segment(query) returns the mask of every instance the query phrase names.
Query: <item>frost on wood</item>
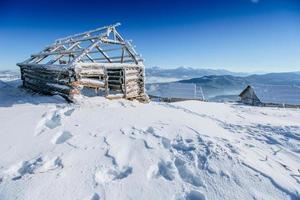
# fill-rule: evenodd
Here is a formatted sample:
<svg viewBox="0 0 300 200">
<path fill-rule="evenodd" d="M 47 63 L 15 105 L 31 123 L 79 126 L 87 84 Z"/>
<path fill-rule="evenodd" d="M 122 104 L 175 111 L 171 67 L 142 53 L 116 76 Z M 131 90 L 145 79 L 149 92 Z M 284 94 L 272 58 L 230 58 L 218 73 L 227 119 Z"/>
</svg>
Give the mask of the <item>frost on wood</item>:
<svg viewBox="0 0 300 200">
<path fill-rule="evenodd" d="M 124 40 L 121 35 L 117 32 L 116 27 L 121 24 L 116 24 L 77 34 L 56 40 L 54 43 L 47 47 L 37 54 L 32 54 L 31 57 L 23 62 L 16 64 L 20 67 L 21 73 L 21 77 L 23 81 L 23 86 L 35 91 L 46 94 L 59 94 L 69 99 L 75 94 L 81 93 L 81 89 L 85 87 L 95 89 L 95 91 L 102 90 L 107 97 L 112 94 L 129 99 L 138 99 L 145 100 L 147 96 L 144 87 L 144 69 L 143 60 L 140 55 L 136 52 L 130 42 Z"/>
</svg>

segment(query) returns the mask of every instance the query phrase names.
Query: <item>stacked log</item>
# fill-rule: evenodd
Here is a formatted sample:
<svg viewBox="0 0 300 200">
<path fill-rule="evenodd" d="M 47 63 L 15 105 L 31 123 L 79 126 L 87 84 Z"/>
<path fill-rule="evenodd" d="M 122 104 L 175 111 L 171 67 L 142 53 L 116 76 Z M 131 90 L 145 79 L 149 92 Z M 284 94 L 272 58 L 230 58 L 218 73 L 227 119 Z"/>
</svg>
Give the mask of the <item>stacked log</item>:
<svg viewBox="0 0 300 200">
<path fill-rule="evenodd" d="M 51 95 L 58 94 L 69 99 L 72 98 L 72 94 L 79 94 L 81 88 L 85 87 L 92 88 L 97 90 L 101 89 L 105 91 L 107 98 L 126 97 L 124 98 L 130 99 L 140 97 L 144 95 L 144 74 L 143 69 L 139 66 L 120 66 L 106 67 L 86 64 L 76 68 L 76 67 L 72 69 L 63 67 L 56 67 L 52 65 L 51 67 L 43 65 L 39 66 L 25 65 L 21 65 L 21 78 L 22 78 L 24 87 L 28 88 L 37 92 Z"/>
<path fill-rule="evenodd" d="M 105 76 L 105 71 L 104 67 L 100 66 L 96 66 L 90 65 L 87 63 L 85 63 L 75 68 L 77 80 L 76 84 L 81 87 L 85 87 L 92 88 L 97 90 L 101 89 L 105 90 L 106 86 L 106 82 L 105 80 L 106 74 Z"/>
<path fill-rule="evenodd" d="M 104 89 L 105 87 L 105 81 L 97 79 L 87 78 L 82 78 L 77 81 L 81 84 L 81 85 L 86 87 L 99 89 L 102 88 Z"/>
<path fill-rule="evenodd" d="M 133 98 L 138 97 L 144 94 L 144 74 L 143 67 L 137 65 L 121 63 L 117 64 L 111 63 L 78 63 L 75 68 L 76 76 L 78 80 L 78 84 L 86 87 L 98 89 L 102 89 L 103 88 L 106 92 L 106 97 L 111 94 L 120 94 L 116 96 L 123 96 L 126 98 Z"/>
<path fill-rule="evenodd" d="M 49 95 L 53 95 L 57 94 L 67 98 L 69 98 L 75 93 L 80 92 L 75 88 L 71 86 L 71 82 L 75 80 L 75 75 L 72 71 L 65 68 L 58 68 L 52 67 L 39 66 L 21 65 L 21 75 L 23 82 L 24 87 L 32 90 L 37 92 Z"/>
<path fill-rule="evenodd" d="M 75 71 L 78 76 L 83 77 L 95 77 L 104 76 L 105 74 L 105 68 L 101 66 L 90 65 L 84 64 L 86 65 L 81 64 L 79 67 L 75 67 Z"/>
<path fill-rule="evenodd" d="M 125 70 L 124 74 L 125 80 L 125 94 L 126 98 L 134 98 L 143 95 L 144 91 L 144 85 L 143 72 L 142 68 L 138 67 L 127 67 L 123 70 Z"/>
</svg>

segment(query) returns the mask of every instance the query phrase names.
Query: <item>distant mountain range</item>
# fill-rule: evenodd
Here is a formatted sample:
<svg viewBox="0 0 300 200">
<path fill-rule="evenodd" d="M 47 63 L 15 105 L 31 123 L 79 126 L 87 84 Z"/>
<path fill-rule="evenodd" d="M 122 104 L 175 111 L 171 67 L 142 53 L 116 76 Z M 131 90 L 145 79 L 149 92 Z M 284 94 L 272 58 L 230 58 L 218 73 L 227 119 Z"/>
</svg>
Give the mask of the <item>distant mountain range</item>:
<svg viewBox="0 0 300 200">
<path fill-rule="evenodd" d="M 217 98 L 221 96 L 225 97 L 228 95 L 236 95 L 240 93 L 247 85 L 256 85 L 260 84 L 265 85 L 298 85 L 300 88 L 300 74 L 296 73 L 267 73 L 269 74 L 255 75 L 251 75 L 243 77 L 234 76 L 230 75 L 224 75 L 218 76 L 214 75 L 208 76 L 204 76 L 199 78 L 195 78 L 191 79 L 178 81 L 178 83 L 192 83 L 202 87 L 202 89 L 207 98 Z"/>
<path fill-rule="evenodd" d="M 171 79 L 169 78 L 178 79 L 185 79 L 198 78 L 203 76 L 216 75 L 226 75 L 241 76 L 245 76 L 250 75 L 246 73 L 232 72 L 227 70 L 221 69 L 216 69 L 218 70 L 212 69 L 199 69 L 188 67 L 181 67 L 168 69 L 157 67 L 151 67 L 145 69 L 146 75 L 148 78 L 151 77 L 166 78 Z"/>
<path fill-rule="evenodd" d="M 151 67 L 145 69 L 146 75 L 146 77 L 151 79 L 155 78 L 159 81 L 164 79 L 168 81 L 169 80 L 178 80 L 200 78 L 204 76 L 216 76 L 229 75 L 237 77 L 249 77 L 249 80 L 256 80 L 261 78 L 264 81 L 265 78 L 273 80 L 271 82 L 276 81 L 276 79 L 284 78 L 282 79 L 290 78 L 298 78 L 292 75 L 296 75 L 294 74 L 300 75 L 300 71 L 293 72 L 279 73 L 253 73 L 233 72 L 228 70 L 220 69 L 203 69 L 187 67 L 169 68 Z"/>
<path fill-rule="evenodd" d="M 300 85 L 300 74 L 291 72 L 289 73 L 271 73 L 259 75 L 252 75 L 241 77 L 240 76 L 224 75 L 219 76 L 215 75 L 206 76 L 184 80 L 181 80 L 177 82 L 186 83 L 194 83 L 205 86 L 209 86 L 211 87 L 223 85 L 230 86 L 237 86 L 251 84 L 261 84 L 282 85 Z"/>
<path fill-rule="evenodd" d="M 239 97 L 237 95 L 248 85 L 255 85 L 259 84 L 270 85 L 296 85 L 300 87 L 300 73 L 296 72 L 291 72 L 289 73 L 272 73 L 257 75 L 240 76 L 226 75 L 206 75 L 201 77 L 176 81 L 169 83 L 152 84 L 148 84 L 147 86 L 149 93 L 153 93 L 155 95 L 162 95 L 175 96 L 184 92 L 184 96 L 187 98 L 193 98 L 194 92 L 194 86 L 198 90 L 197 93 L 202 92 L 205 98 L 205 99 L 218 101 L 221 100 L 235 100 Z M 184 86 L 181 84 L 185 84 Z"/>
</svg>

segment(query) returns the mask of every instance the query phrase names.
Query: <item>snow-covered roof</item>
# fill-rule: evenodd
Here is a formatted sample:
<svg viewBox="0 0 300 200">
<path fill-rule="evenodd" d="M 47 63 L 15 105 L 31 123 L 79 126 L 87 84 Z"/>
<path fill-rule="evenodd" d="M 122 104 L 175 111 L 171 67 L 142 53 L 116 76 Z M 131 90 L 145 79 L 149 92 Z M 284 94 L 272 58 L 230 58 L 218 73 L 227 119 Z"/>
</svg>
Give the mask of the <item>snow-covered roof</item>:
<svg viewBox="0 0 300 200">
<path fill-rule="evenodd" d="M 300 105 L 300 86 L 292 85 L 252 85 L 251 87 L 253 88 L 256 95 L 259 99 L 261 102 L 266 103 L 287 104 L 294 105 Z"/>
<path fill-rule="evenodd" d="M 122 36 L 117 32 L 116 27 L 120 25 L 119 23 L 107 26 L 88 31 L 81 33 L 58 39 L 52 44 L 44 48 L 41 52 L 31 55 L 30 58 L 21 63 L 17 63 L 20 66 L 45 67 L 50 68 L 53 66 L 66 67 L 73 67 L 79 63 L 107 63 L 111 64 L 116 63 L 123 63 L 134 64 L 143 66 L 143 61 L 140 55 L 135 50 L 130 41 L 124 40 Z"/>
</svg>

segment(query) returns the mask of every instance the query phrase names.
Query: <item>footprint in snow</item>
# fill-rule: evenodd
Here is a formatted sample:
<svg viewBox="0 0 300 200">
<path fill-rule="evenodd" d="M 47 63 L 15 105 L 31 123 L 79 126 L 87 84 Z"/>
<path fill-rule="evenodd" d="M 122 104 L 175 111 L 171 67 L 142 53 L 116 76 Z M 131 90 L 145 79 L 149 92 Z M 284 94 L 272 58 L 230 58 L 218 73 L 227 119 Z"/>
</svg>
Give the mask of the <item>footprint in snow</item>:
<svg viewBox="0 0 300 200">
<path fill-rule="evenodd" d="M 149 146 L 148 142 L 147 141 L 143 139 L 143 142 L 146 149 L 153 149 L 153 147 Z"/>
<path fill-rule="evenodd" d="M 148 133 L 157 138 L 161 138 L 160 137 L 156 132 L 156 130 L 152 127 L 151 126 L 146 129 L 146 133 Z"/>
<path fill-rule="evenodd" d="M 184 141 L 181 137 L 177 139 L 176 139 L 174 143 L 173 141 L 172 148 L 175 149 L 176 151 L 183 152 L 190 152 L 196 150 L 196 148 L 194 144 L 190 142 L 185 142 L 185 139 Z M 189 139 L 188 141 L 190 141 Z"/>
<path fill-rule="evenodd" d="M 114 156 L 110 154 L 110 149 L 108 148 L 106 151 L 104 155 L 106 157 L 110 159 L 112 164 L 112 166 L 101 165 L 101 166 L 97 168 L 95 173 L 94 176 L 95 181 L 97 184 L 104 183 L 105 183 L 119 179 L 123 179 L 129 176 L 133 172 L 133 168 L 130 166 L 124 166 L 121 170 Z M 110 145 L 108 142 L 106 137 L 104 137 L 103 140 L 105 144 L 109 147 Z"/>
<path fill-rule="evenodd" d="M 156 165 L 151 166 L 148 171 L 147 176 L 149 178 L 155 178 L 162 177 L 167 180 L 169 181 L 173 181 L 175 178 L 175 173 L 176 175 L 175 168 L 173 165 L 173 163 L 168 161 L 166 162 L 162 160 Z"/>
<path fill-rule="evenodd" d="M 35 132 L 35 136 L 39 135 L 46 131 L 48 129 L 53 129 L 61 125 L 61 117 L 57 111 L 53 111 L 53 110 L 43 114 L 41 119 L 37 125 L 36 128 Z"/>
<path fill-rule="evenodd" d="M 186 194 L 185 199 L 188 200 L 206 200 L 206 199 L 205 195 L 197 191 L 193 190 L 191 191 L 190 192 Z"/>
<path fill-rule="evenodd" d="M 181 136 L 171 141 L 169 139 L 162 137 L 161 140 L 163 146 L 171 151 L 175 158 L 173 163 L 160 162 L 158 165 L 157 174 L 163 177 L 167 180 L 173 180 L 176 174 L 173 170 L 177 171 L 180 179 L 184 182 L 192 185 L 195 187 L 205 187 L 204 183 L 202 182 L 201 177 L 197 172 L 200 168 L 205 168 L 207 160 L 207 156 L 210 155 L 206 151 L 203 157 L 197 157 L 199 150 L 194 142 L 194 140 L 190 138 L 184 139 Z M 200 162 L 198 164 L 197 162 L 200 158 Z M 203 150 L 206 149 L 205 146 L 204 146 Z M 156 171 L 153 168 L 152 171 Z"/>
<path fill-rule="evenodd" d="M 46 157 L 39 156 L 39 157 L 33 159 L 28 161 L 22 161 L 16 164 L 11 166 L 8 170 L 4 171 L 5 176 L 11 178 L 11 180 L 18 180 L 22 178 L 24 176 L 28 174 L 43 173 L 60 168 L 64 168 L 63 167 L 62 161 L 60 157 L 55 157 L 51 159 L 49 159 Z"/>
<path fill-rule="evenodd" d="M 228 143 L 224 145 L 231 151 L 231 153 L 235 154 L 239 154 L 239 151 L 236 146 L 235 148 L 232 144 Z"/>
<path fill-rule="evenodd" d="M 100 166 L 96 171 L 94 176 L 96 183 L 100 184 L 101 183 L 107 183 L 112 181 L 117 180 L 123 179 L 129 176 L 133 172 L 133 168 L 129 166 L 127 166 L 123 167 L 120 171 L 118 168 L 113 168 L 106 166 Z"/>
<path fill-rule="evenodd" d="M 100 200 L 100 196 L 96 193 L 93 194 L 83 199 L 86 200 Z"/>
<path fill-rule="evenodd" d="M 55 110 L 52 110 L 43 114 L 41 119 L 36 128 L 35 135 L 39 135 L 48 129 L 54 129 L 62 125 L 62 119 L 65 117 L 71 116 L 71 115 L 75 110 L 75 108 L 71 108 L 71 109 L 63 107 Z"/>
<path fill-rule="evenodd" d="M 4 173 L 13 180 L 17 180 L 21 179 L 24 175 L 29 174 L 34 174 L 35 170 L 42 166 L 44 161 L 42 157 L 38 157 L 38 158 L 27 161 L 22 161 L 12 166 L 7 170 Z"/>
<path fill-rule="evenodd" d="M 162 144 L 165 149 L 170 149 L 171 147 L 171 142 L 168 138 L 162 137 L 161 140 Z"/>
<path fill-rule="evenodd" d="M 65 142 L 74 136 L 68 131 L 61 131 L 59 132 L 52 138 L 51 142 L 54 144 L 61 144 Z"/>
<path fill-rule="evenodd" d="M 54 157 L 54 158 L 47 160 L 46 160 L 39 171 L 41 173 L 47 172 L 53 170 L 60 168 L 64 168 L 63 167 L 62 159 L 59 157 Z"/>
<path fill-rule="evenodd" d="M 200 177 L 190 169 L 188 163 L 187 163 L 183 160 L 177 157 L 174 163 L 178 171 L 180 177 L 183 181 L 192 185 L 196 187 L 199 187 L 204 186 L 204 185 Z"/>
<path fill-rule="evenodd" d="M 45 124 L 46 127 L 50 129 L 53 129 L 61 125 L 61 116 L 59 112 L 54 112 L 53 115 L 46 119 Z"/>
<path fill-rule="evenodd" d="M 75 110 L 75 108 L 71 108 L 73 109 L 70 109 L 64 112 L 64 115 L 67 116 L 71 116 L 72 114 Z"/>
</svg>

